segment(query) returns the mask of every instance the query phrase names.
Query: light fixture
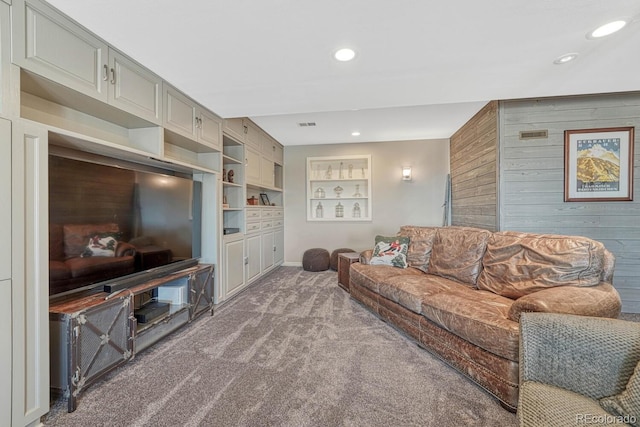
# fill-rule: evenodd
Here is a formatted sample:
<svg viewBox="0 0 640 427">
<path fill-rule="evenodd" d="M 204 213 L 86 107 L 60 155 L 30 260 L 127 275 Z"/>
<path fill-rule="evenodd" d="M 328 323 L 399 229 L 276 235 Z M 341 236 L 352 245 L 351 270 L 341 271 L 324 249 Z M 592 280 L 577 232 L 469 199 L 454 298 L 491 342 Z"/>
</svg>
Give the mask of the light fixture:
<svg viewBox="0 0 640 427">
<path fill-rule="evenodd" d="M 359 136 L 361 135 L 359 131 L 355 131 L 350 134 L 353 136 Z"/>
<path fill-rule="evenodd" d="M 578 53 L 569 53 L 562 55 L 557 58 L 553 61 L 554 64 L 559 65 L 567 63 L 576 59 L 578 55 Z"/>
<path fill-rule="evenodd" d="M 402 180 L 405 181 L 411 181 L 412 177 L 412 170 L 411 166 L 403 166 L 402 169 Z"/>
<path fill-rule="evenodd" d="M 620 30 L 628 23 L 624 20 L 616 20 L 600 26 L 586 35 L 587 39 L 592 39 L 604 37 L 612 34 Z"/>
<path fill-rule="evenodd" d="M 352 60 L 355 56 L 355 51 L 349 48 L 342 48 L 335 52 L 334 57 L 335 59 L 339 61 L 344 62 Z"/>
</svg>

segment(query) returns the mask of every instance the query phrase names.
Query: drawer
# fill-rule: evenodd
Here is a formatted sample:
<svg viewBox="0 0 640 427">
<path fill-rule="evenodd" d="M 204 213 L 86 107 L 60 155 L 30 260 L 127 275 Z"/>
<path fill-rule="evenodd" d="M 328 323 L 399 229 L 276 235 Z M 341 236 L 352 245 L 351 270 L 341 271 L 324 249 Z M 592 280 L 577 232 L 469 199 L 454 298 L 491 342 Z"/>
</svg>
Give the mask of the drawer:
<svg viewBox="0 0 640 427">
<path fill-rule="evenodd" d="M 266 230 L 273 228 L 273 222 L 271 221 L 263 221 L 261 224 L 261 228 L 263 231 Z"/>
<path fill-rule="evenodd" d="M 262 211 L 262 218 L 269 218 L 273 217 L 273 211 L 269 209 L 266 209 Z"/>
<path fill-rule="evenodd" d="M 259 218 L 261 217 L 261 213 L 259 209 L 247 209 L 246 212 L 246 216 L 247 220 Z"/>
<path fill-rule="evenodd" d="M 273 211 L 273 217 L 276 218 L 282 218 L 284 217 L 284 213 L 283 210 L 279 209 Z"/>
<path fill-rule="evenodd" d="M 273 226 L 274 228 L 279 227 L 283 227 L 284 221 L 283 219 L 274 219 L 273 222 Z"/>
<path fill-rule="evenodd" d="M 259 222 L 248 222 L 246 225 L 246 233 L 250 233 L 252 232 L 259 231 L 261 228 L 261 223 Z"/>
</svg>

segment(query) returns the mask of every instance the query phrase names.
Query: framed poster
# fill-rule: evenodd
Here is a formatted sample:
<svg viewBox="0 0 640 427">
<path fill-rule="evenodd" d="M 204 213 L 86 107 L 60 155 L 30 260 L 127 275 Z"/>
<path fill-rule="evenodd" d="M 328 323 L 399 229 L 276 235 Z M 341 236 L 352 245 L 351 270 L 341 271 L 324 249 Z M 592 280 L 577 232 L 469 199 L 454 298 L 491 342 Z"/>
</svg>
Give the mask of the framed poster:
<svg viewBox="0 0 640 427">
<path fill-rule="evenodd" d="M 566 130 L 564 134 L 565 138 L 565 183 L 564 200 L 568 202 L 575 201 L 633 201 L 633 163 L 634 127 L 609 128 L 576 130 Z"/>
</svg>

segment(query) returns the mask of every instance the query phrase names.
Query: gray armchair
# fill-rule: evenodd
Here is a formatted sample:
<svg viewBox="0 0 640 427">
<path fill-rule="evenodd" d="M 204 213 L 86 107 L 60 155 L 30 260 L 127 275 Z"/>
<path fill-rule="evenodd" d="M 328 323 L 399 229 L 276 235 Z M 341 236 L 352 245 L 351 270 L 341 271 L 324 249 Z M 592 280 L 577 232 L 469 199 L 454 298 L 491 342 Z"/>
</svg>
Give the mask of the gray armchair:
<svg viewBox="0 0 640 427">
<path fill-rule="evenodd" d="M 520 385 L 517 415 L 521 426 L 545 426 L 596 425 L 611 420 L 611 415 L 604 411 L 598 402 L 601 398 L 619 394 L 624 390 L 640 359 L 640 324 L 621 320 L 561 314 L 541 313 L 523 313 L 520 322 Z"/>
</svg>

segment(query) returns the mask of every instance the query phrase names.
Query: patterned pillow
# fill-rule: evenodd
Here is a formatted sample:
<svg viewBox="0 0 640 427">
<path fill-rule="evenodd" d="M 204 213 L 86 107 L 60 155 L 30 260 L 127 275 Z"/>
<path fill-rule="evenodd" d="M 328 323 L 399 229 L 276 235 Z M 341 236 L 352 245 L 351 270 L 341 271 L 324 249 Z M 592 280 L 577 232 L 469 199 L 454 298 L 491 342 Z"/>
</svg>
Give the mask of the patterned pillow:
<svg viewBox="0 0 640 427">
<path fill-rule="evenodd" d="M 407 268 L 407 255 L 410 238 L 398 236 L 388 237 L 377 235 L 375 241 L 375 245 L 370 263 L 372 265 L 388 265 L 401 268 Z"/>
<path fill-rule="evenodd" d="M 618 395 L 602 398 L 599 402 L 602 407 L 608 412 L 617 416 L 628 418 L 634 420 L 630 424 L 634 426 L 640 425 L 637 420 L 640 420 L 640 363 L 638 363 L 633 374 L 630 378 L 625 390 Z"/>
<path fill-rule="evenodd" d="M 80 257 L 90 257 L 94 256 L 103 257 L 114 257 L 117 244 L 116 237 L 110 233 L 105 233 L 101 234 L 97 234 L 91 237 L 86 247 Z"/>
</svg>

